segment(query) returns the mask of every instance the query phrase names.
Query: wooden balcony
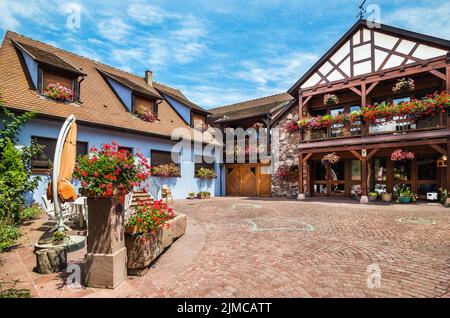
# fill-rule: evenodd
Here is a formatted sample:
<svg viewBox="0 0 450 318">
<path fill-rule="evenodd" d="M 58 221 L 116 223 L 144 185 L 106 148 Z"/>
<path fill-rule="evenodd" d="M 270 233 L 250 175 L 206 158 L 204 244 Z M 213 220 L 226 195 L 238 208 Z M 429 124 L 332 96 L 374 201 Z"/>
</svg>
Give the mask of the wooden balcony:
<svg viewBox="0 0 450 318">
<path fill-rule="evenodd" d="M 427 131 L 432 130 L 447 129 L 447 122 L 448 120 L 446 114 L 439 114 L 437 115 L 428 117 L 423 119 L 415 120 L 410 118 L 397 116 L 390 120 L 384 120 L 376 124 L 367 124 L 360 122 L 358 122 L 346 127 L 342 125 L 334 125 L 328 129 L 316 131 L 310 130 L 303 133 L 303 142 L 313 142 L 339 139 L 365 137 L 389 135 L 402 135 L 414 132 Z"/>
</svg>

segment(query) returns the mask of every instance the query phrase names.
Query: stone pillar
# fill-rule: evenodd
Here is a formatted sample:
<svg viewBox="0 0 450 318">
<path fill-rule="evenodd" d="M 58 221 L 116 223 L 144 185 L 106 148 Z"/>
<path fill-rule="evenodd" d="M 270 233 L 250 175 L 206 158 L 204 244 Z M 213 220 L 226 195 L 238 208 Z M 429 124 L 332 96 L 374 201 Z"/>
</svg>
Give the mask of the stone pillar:
<svg viewBox="0 0 450 318">
<path fill-rule="evenodd" d="M 124 209 L 119 200 L 111 198 L 88 198 L 89 213 L 88 220 L 87 253 L 85 257 L 86 263 L 86 284 L 88 287 L 107 288 L 114 288 L 127 278 L 127 266 L 126 268 L 127 256 L 124 234 Z"/>
</svg>

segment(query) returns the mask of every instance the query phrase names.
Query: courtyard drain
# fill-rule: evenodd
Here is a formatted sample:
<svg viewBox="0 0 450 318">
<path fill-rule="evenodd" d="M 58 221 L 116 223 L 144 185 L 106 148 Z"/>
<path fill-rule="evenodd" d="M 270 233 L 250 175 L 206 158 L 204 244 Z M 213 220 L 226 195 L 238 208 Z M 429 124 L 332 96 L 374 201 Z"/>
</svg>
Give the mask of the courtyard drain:
<svg viewBox="0 0 450 318">
<path fill-rule="evenodd" d="M 252 218 L 247 220 L 251 225 L 251 232 L 262 231 L 297 231 L 310 232 L 314 231 L 314 227 L 309 224 L 295 219 L 279 218 Z"/>
<path fill-rule="evenodd" d="M 413 224 L 424 225 L 431 225 L 437 223 L 433 220 L 415 216 L 407 216 L 409 217 L 404 217 L 399 219 L 400 222 Z"/>
</svg>

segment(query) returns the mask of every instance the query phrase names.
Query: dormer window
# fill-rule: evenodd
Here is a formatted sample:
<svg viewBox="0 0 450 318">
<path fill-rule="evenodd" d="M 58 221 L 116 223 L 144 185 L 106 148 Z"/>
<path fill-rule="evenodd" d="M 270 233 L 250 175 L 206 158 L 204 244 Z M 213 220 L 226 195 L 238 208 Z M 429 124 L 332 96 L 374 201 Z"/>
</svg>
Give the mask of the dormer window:
<svg viewBox="0 0 450 318">
<path fill-rule="evenodd" d="M 43 95 L 50 98 L 60 101 L 72 101 L 76 99 L 76 95 L 77 87 L 78 83 L 76 79 L 62 72 L 46 69 L 40 68 L 40 83 L 39 92 Z"/>
</svg>

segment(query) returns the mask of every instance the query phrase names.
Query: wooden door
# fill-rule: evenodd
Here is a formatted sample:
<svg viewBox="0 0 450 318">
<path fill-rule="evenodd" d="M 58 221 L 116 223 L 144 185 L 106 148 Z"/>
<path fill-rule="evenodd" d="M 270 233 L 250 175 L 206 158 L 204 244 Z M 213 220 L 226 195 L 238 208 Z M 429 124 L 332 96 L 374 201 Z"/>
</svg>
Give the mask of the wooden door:
<svg viewBox="0 0 450 318">
<path fill-rule="evenodd" d="M 226 168 L 226 194 L 231 195 L 239 195 L 240 193 L 240 185 L 241 181 L 240 176 L 240 171 L 239 166 L 232 165 L 228 165 Z"/>
<path fill-rule="evenodd" d="M 240 193 L 241 195 L 252 196 L 256 196 L 257 194 L 257 165 L 241 165 L 240 168 L 240 178 L 241 176 Z"/>
<path fill-rule="evenodd" d="M 258 180 L 259 186 L 258 188 L 259 192 L 259 196 L 267 197 L 271 196 L 271 181 L 272 177 L 271 172 L 271 166 L 269 165 L 260 165 L 259 168 Z"/>
</svg>

